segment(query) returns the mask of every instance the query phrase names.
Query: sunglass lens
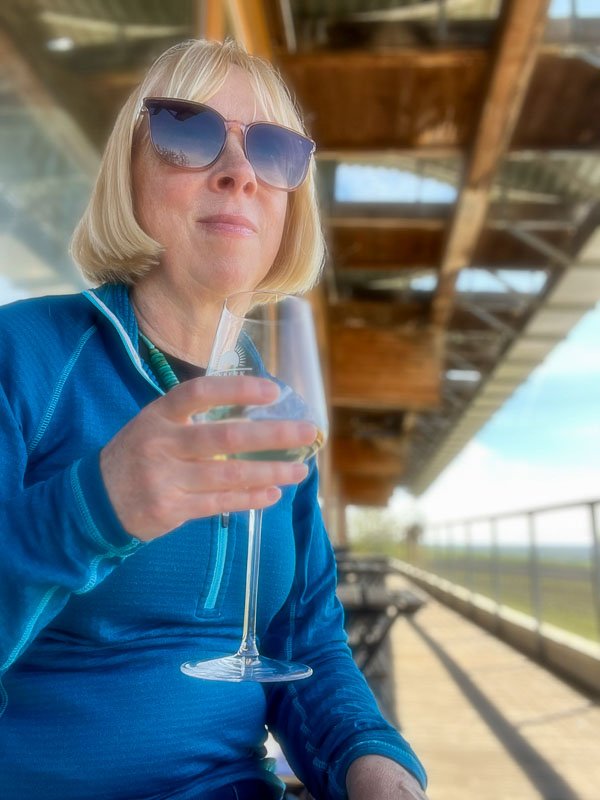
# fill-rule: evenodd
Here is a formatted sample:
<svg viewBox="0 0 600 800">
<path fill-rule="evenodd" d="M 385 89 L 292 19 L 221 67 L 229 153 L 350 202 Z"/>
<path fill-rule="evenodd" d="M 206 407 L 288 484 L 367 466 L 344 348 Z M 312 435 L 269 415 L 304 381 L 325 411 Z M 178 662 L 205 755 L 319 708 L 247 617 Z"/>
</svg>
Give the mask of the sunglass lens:
<svg viewBox="0 0 600 800">
<path fill-rule="evenodd" d="M 258 178 L 273 187 L 289 190 L 297 188 L 305 178 L 312 150 L 312 143 L 303 136 L 274 124 L 260 123 L 251 126 L 247 131 L 246 142 L 247 156 Z"/>
<path fill-rule="evenodd" d="M 212 109 L 171 101 L 167 104 L 156 101 L 147 101 L 152 142 L 159 156 L 172 165 L 185 168 L 195 168 L 207 166 L 217 158 L 225 140 L 225 131 L 223 122 Z"/>
</svg>

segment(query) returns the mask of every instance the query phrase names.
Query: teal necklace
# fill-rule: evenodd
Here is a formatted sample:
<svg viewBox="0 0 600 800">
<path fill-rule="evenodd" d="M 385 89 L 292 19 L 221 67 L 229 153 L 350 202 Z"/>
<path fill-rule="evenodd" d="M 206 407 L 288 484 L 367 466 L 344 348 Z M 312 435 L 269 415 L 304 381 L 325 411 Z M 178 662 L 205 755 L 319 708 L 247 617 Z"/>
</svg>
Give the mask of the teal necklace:
<svg viewBox="0 0 600 800">
<path fill-rule="evenodd" d="M 163 353 L 139 330 L 139 335 L 149 351 L 150 365 L 161 387 L 167 392 L 180 383 L 172 368 Z"/>
</svg>

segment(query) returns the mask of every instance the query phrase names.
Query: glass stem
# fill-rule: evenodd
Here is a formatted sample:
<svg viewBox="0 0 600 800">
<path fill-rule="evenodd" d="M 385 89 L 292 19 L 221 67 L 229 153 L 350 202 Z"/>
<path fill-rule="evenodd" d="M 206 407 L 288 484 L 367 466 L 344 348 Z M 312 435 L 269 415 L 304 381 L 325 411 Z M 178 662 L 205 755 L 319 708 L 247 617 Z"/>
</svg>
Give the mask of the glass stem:
<svg viewBox="0 0 600 800">
<path fill-rule="evenodd" d="M 256 659 L 259 654 L 256 642 L 256 624 L 260 558 L 260 552 L 262 521 L 262 510 L 249 510 L 248 548 L 246 581 L 245 606 L 242 641 L 237 655 L 246 658 Z"/>
</svg>

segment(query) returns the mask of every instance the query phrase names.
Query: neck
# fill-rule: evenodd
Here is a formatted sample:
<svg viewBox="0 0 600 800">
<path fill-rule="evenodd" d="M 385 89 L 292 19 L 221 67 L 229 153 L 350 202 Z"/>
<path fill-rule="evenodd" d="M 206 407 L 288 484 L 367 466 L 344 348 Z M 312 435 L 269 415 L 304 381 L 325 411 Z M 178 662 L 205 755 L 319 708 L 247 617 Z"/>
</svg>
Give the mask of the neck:
<svg viewBox="0 0 600 800">
<path fill-rule="evenodd" d="M 192 364 L 203 367 L 207 366 L 214 336 L 222 309 L 223 297 L 213 297 L 208 293 L 189 286 L 175 286 L 163 276 L 159 270 L 155 270 L 137 282 L 130 294 L 140 329 L 158 348 Z"/>
</svg>

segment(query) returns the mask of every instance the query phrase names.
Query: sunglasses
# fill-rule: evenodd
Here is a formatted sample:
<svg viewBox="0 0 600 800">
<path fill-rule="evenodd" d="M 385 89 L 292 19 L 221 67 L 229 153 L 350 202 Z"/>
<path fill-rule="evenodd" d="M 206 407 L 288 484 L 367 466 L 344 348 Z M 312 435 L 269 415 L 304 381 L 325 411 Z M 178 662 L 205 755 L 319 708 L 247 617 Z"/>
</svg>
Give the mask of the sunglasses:
<svg viewBox="0 0 600 800">
<path fill-rule="evenodd" d="M 247 125 L 228 121 L 214 109 L 201 103 L 171 98 L 146 97 L 143 102 L 142 110 L 147 115 L 152 146 L 157 156 L 169 165 L 184 169 L 207 169 L 216 162 L 225 148 L 228 129 L 233 123 L 242 130 L 244 153 L 258 180 L 271 187 L 288 191 L 296 190 L 306 178 L 311 157 L 315 150 L 315 142 L 289 128 L 271 122 L 254 122 Z"/>
</svg>

